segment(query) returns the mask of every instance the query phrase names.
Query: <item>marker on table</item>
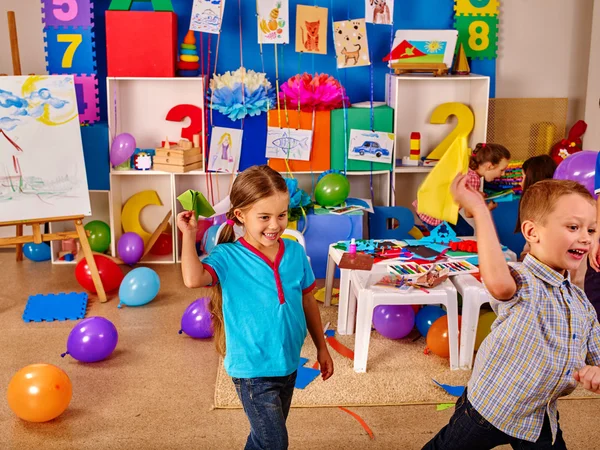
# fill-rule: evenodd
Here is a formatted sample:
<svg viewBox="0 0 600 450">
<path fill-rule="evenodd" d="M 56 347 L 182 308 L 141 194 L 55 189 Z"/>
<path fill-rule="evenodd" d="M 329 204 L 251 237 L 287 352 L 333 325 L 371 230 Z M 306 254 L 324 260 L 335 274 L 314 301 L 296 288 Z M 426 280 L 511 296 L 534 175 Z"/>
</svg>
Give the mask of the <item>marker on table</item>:
<svg viewBox="0 0 600 450">
<path fill-rule="evenodd" d="M 349 248 L 349 252 L 351 255 L 355 255 L 357 251 L 356 243 L 355 238 L 352 238 L 350 242 Z"/>
</svg>

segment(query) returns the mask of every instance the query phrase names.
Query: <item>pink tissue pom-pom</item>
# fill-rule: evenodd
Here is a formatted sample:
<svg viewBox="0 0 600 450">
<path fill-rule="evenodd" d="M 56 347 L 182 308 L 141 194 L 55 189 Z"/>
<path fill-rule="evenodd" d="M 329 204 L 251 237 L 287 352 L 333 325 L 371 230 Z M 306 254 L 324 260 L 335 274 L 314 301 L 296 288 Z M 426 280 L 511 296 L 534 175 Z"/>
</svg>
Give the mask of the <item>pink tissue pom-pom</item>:
<svg viewBox="0 0 600 450">
<path fill-rule="evenodd" d="M 292 109 L 297 109 L 299 104 L 302 111 L 310 112 L 314 110 L 330 110 L 350 106 L 349 98 L 347 96 L 345 90 L 336 79 L 326 74 L 316 74 L 313 76 L 307 73 L 295 75 L 282 85 L 280 91 L 280 100 L 284 102 L 287 108 Z"/>
</svg>

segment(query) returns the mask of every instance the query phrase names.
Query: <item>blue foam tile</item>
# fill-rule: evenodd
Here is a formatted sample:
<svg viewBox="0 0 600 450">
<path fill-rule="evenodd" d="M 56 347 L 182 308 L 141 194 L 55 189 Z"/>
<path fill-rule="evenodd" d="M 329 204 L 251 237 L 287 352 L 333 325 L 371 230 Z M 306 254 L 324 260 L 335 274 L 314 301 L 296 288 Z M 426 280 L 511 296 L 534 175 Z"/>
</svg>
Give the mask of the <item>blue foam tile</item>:
<svg viewBox="0 0 600 450">
<path fill-rule="evenodd" d="M 56 320 L 60 321 L 81 319 L 85 317 L 87 307 L 88 293 L 73 293 L 68 294 L 62 293 L 45 295 L 41 294 L 30 296 L 27 303 L 22 317 L 25 322 L 31 322 L 52 321 Z"/>
<path fill-rule="evenodd" d="M 303 365 L 299 365 L 297 372 L 297 375 L 295 385 L 295 389 L 303 389 L 319 376 L 321 370 L 311 368 L 303 367 Z"/>
<path fill-rule="evenodd" d="M 81 132 L 85 163 L 88 186 L 89 190 L 110 190 L 110 183 L 109 176 L 110 172 L 109 157 L 109 138 L 108 125 L 105 121 L 80 128 Z"/>
</svg>

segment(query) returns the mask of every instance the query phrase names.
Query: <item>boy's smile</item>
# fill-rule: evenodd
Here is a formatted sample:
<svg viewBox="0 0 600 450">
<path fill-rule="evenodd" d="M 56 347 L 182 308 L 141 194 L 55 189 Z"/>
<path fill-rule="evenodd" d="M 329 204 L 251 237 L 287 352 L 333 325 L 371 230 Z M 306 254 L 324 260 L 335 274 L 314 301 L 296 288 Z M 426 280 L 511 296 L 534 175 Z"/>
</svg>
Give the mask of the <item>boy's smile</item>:
<svg viewBox="0 0 600 450">
<path fill-rule="evenodd" d="M 546 216 L 543 224 L 535 223 L 530 231 L 525 233 L 531 245 L 531 253 L 543 263 L 560 272 L 577 269 L 590 250 L 596 227 L 596 212 L 594 204 L 589 200 L 577 194 L 562 195 L 552 207 L 552 211 Z"/>
</svg>

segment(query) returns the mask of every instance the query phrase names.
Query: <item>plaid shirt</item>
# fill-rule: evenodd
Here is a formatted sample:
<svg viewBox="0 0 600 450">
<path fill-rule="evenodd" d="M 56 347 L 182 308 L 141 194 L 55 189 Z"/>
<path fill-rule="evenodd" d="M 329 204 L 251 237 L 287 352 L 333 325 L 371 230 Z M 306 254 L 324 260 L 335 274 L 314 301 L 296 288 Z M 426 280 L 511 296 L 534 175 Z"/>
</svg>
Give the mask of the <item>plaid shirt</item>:
<svg viewBox="0 0 600 450">
<path fill-rule="evenodd" d="M 473 169 L 469 169 L 466 175 L 466 185 L 472 188 L 477 191 L 481 191 L 481 185 L 482 187 L 481 178 Z M 443 222 L 430 216 L 424 214 L 420 214 L 417 212 L 417 216 L 419 217 L 421 221 L 427 224 L 433 226 L 437 226 Z M 418 202 L 416 199 L 412 204 L 416 212 L 418 209 Z"/>
<path fill-rule="evenodd" d="M 539 438 L 546 412 L 549 418 L 554 442 L 557 429 L 557 399 L 572 392 L 577 384 L 572 373 L 586 365 L 600 365 L 600 328 L 595 311 L 582 290 L 571 284 L 569 276 L 564 277 L 528 254 L 522 264 L 516 263 L 509 268 L 517 286 L 517 291 L 512 300 L 506 301 L 491 300 L 491 304 L 498 317 L 492 326 L 492 331 L 482 344 L 477 354 L 472 376 L 468 386 L 468 398 L 476 410 L 492 425 L 511 436 L 533 442 Z"/>
</svg>

